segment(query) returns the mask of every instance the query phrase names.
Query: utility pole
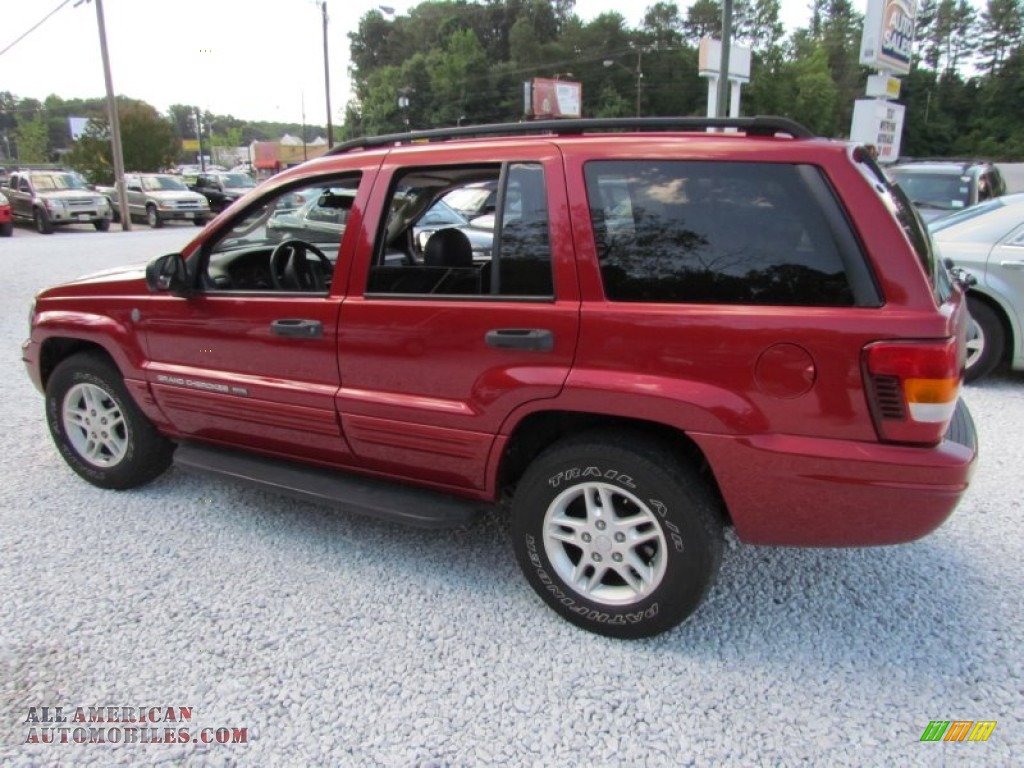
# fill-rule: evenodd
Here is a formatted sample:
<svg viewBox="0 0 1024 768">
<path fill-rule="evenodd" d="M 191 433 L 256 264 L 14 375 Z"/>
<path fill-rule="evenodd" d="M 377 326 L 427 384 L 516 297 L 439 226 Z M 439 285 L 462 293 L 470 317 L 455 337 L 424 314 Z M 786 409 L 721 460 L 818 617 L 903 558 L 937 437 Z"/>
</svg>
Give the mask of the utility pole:
<svg viewBox="0 0 1024 768">
<path fill-rule="evenodd" d="M 642 58 L 643 48 L 638 48 L 637 53 L 636 78 L 636 117 L 641 117 L 641 100 L 643 73 L 642 68 Z"/>
<path fill-rule="evenodd" d="M 111 130 L 113 163 L 122 230 L 127 232 L 132 229 L 131 218 L 128 214 L 128 207 L 124 176 L 123 152 L 121 138 L 118 110 L 112 80 L 105 29 L 105 23 L 102 4 L 102 0 L 96 0 L 96 8 L 102 61 L 104 70 L 108 115 Z"/>
<path fill-rule="evenodd" d="M 728 117 L 730 98 L 730 83 L 729 74 L 730 66 L 731 28 L 733 0 L 722 0 L 722 33 L 716 117 Z"/>
<path fill-rule="evenodd" d="M 328 22 L 327 5 L 326 0 L 322 0 L 321 4 L 322 12 L 323 34 L 323 49 L 326 105 L 327 115 L 327 138 L 328 148 L 333 147 L 333 135 L 332 114 L 330 92 L 329 64 L 328 47 Z"/>
<path fill-rule="evenodd" d="M 196 131 L 199 143 L 200 168 L 202 173 L 206 173 L 205 156 L 202 135 L 202 127 L 201 114 L 198 107 L 193 107 L 196 121 Z"/>
</svg>

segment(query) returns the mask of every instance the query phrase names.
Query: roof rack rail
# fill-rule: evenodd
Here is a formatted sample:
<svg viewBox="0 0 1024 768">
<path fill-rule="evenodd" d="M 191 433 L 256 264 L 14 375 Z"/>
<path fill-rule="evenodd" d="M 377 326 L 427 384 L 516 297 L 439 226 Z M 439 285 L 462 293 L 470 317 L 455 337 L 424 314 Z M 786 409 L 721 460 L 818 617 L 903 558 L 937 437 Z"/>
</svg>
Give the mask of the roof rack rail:
<svg viewBox="0 0 1024 768">
<path fill-rule="evenodd" d="M 732 118 L 679 117 L 564 119 L 476 125 L 424 130 L 358 138 L 341 143 L 328 151 L 327 155 L 343 154 L 354 150 L 414 143 L 425 143 L 460 138 L 538 134 L 572 135 L 595 132 L 662 130 L 703 130 L 711 128 L 730 128 L 741 130 L 749 135 L 766 136 L 785 134 L 795 138 L 812 138 L 816 135 L 802 125 L 788 118 L 775 116 L 755 116 Z"/>
</svg>

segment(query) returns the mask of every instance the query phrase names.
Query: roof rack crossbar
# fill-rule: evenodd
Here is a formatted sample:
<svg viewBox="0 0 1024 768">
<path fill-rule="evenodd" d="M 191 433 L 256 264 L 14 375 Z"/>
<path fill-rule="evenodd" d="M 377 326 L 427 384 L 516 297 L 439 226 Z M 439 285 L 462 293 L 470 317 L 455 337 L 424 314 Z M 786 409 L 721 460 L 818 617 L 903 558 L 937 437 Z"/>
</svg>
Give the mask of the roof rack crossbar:
<svg viewBox="0 0 1024 768">
<path fill-rule="evenodd" d="M 596 132 L 659 130 L 703 130 L 714 128 L 743 130 L 747 135 L 770 136 L 785 134 L 795 138 L 812 138 L 816 135 L 802 125 L 788 118 L 775 116 L 755 116 L 732 118 L 678 117 L 568 119 L 531 121 L 464 126 L 424 130 L 357 138 L 339 144 L 325 154 L 330 155 L 342 154 L 355 150 L 415 143 L 425 143 L 450 139 L 539 134 L 569 135 Z"/>
</svg>

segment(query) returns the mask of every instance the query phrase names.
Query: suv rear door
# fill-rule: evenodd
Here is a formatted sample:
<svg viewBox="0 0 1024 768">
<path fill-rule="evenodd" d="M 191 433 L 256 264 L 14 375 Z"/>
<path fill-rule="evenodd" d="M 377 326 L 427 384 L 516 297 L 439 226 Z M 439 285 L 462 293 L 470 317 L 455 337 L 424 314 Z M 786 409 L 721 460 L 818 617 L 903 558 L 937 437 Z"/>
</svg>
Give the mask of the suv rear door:
<svg viewBox="0 0 1024 768">
<path fill-rule="evenodd" d="M 347 441 L 364 466 L 452 488 L 484 489 L 487 462 L 496 435 L 513 410 L 533 400 L 557 396 L 573 362 L 578 332 L 579 299 L 560 152 L 552 145 L 533 141 L 485 147 L 468 159 L 463 153 L 436 151 L 428 164 L 416 150 L 396 150 L 385 160 L 374 188 L 339 323 L 339 352 L 342 386 L 337 403 Z M 498 178 L 502 187 L 490 258 L 477 253 L 441 266 L 431 266 L 434 237 L 462 241 L 448 229 L 432 234 L 426 244 L 422 265 L 412 235 L 405 241 L 388 226 L 418 188 L 437 182 L 436 199 L 453 187 L 443 179 L 467 182 Z"/>
</svg>

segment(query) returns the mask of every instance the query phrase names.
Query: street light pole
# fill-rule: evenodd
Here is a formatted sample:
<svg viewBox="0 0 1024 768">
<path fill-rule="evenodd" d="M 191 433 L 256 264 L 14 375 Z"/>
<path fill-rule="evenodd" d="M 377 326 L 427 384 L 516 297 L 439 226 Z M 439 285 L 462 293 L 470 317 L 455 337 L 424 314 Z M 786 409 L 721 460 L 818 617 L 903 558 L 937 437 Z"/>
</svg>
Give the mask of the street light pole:
<svg viewBox="0 0 1024 768">
<path fill-rule="evenodd" d="M 130 215 L 127 215 L 128 207 L 124 176 L 123 152 L 121 138 L 118 110 L 112 80 L 105 29 L 105 23 L 102 4 L 102 0 L 96 0 L 96 9 L 102 61 L 104 69 L 108 116 L 110 124 L 112 144 L 112 154 L 119 209 L 122 213 L 120 217 L 123 232 L 132 230 Z M 75 7 L 84 1 L 79 0 Z M 92 0 L 83 0 L 87 2 Z"/>
<path fill-rule="evenodd" d="M 327 115 L 327 138 L 328 148 L 333 147 L 333 135 L 332 114 L 330 92 L 329 64 L 328 45 L 328 23 L 327 4 L 326 0 L 322 0 L 321 5 L 322 13 L 323 35 L 323 49 L 326 105 Z"/>
</svg>

